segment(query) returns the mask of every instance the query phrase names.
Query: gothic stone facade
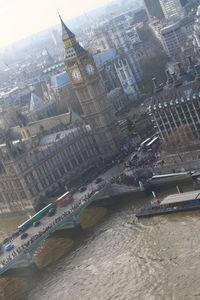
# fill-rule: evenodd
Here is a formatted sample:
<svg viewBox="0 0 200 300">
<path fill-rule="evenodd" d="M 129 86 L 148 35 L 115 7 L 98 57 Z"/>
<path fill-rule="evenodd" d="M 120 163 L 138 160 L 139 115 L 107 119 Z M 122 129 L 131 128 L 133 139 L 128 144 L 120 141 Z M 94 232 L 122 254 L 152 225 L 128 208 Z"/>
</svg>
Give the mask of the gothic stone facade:
<svg viewBox="0 0 200 300">
<path fill-rule="evenodd" d="M 57 187 L 61 185 L 66 185 L 78 176 L 96 165 L 99 157 L 99 150 L 88 126 L 84 128 L 78 129 L 72 133 L 71 132 L 62 139 L 57 139 L 43 151 L 39 151 L 37 147 L 33 148 L 30 145 L 20 141 L 16 143 L 7 142 L 7 145 L 1 145 L 0 181 L 0 186 L 1 190 L 0 197 L 0 212 L 27 209 L 38 205 L 42 198 L 48 198 L 49 193 Z"/>
</svg>

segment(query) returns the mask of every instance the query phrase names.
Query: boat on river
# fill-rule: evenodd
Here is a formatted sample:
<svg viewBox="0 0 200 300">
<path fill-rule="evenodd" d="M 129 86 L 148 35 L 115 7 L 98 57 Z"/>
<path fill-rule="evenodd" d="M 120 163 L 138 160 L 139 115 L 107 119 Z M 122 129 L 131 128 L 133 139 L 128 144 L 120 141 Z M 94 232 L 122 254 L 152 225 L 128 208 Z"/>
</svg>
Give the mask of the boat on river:
<svg viewBox="0 0 200 300">
<path fill-rule="evenodd" d="M 191 176 L 191 172 L 180 172 L 176 173 L 172 173 L 160 175 L 155 175 L 144 183 L 145 189 L 148 190 L 156 190 L 161 189 L 164 187 L 172 187 L 181 184 L 192 184 L 193 181 Z"/>
<path fill-rule="evenodd" d="M 200 190 L 194 190 L 196 191 L 192 191 L 178 194 L 173 194 L 166 197 L 161 201 L 155 199 L 148 205 L 141 209 L 136 213 L 136 217 L 140 218 L 145 217 L 150 217 L 169 214 L 187 211 L 200 210 Z"/>
</svg>

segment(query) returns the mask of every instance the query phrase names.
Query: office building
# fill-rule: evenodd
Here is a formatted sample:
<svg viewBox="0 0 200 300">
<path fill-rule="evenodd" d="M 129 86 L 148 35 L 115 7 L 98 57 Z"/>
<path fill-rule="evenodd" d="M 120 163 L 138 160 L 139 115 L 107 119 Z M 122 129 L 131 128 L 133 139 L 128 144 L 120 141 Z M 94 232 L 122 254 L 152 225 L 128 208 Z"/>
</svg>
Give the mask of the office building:
<svg viewBox="0 0 200 300">
<path fill-rule="evenodd" d="M 159 0 L 143 0 L 143 1 L 147 14 L 149 18 L 150 19 L 155 17 L 156 18 L 161 20 L 164 19 L 164 14 L 161 7 Z"/>
<path fill-rule="evenodd" d="M 159 0 L 162 8 L 162 10 L 166 19 L 172 19 L 170 18 L 181 17 L 179 16 L 183 15 L 183 8 L 181 4 L 180 0 Z"/>
</svg>

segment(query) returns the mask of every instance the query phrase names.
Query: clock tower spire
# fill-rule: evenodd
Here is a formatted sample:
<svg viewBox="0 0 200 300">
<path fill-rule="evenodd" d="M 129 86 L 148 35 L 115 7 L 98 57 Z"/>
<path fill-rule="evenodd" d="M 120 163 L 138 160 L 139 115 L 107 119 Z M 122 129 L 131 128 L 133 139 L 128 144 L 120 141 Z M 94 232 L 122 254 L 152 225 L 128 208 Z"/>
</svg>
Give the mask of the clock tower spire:
<svg viewBox="0 0 200 300">
<path fill-rule="evenodd" d="M 118 152 L 121 140 L 118 127 L 113 112 L 112 106 L 107 97 L 105 88 L 102 83 L 96 66 L 92 55 L 79 44 L 75 36 L 64 23 L 60 16 L 62 28 L 62 37 L 65 48 L 65 66 L 67 73 L 68 73 L 74 89 L 83 111 L 86 120 L 91 128 L 100 151 L 102 158 L 106 159 L 112 156 Z"/>
</svg>

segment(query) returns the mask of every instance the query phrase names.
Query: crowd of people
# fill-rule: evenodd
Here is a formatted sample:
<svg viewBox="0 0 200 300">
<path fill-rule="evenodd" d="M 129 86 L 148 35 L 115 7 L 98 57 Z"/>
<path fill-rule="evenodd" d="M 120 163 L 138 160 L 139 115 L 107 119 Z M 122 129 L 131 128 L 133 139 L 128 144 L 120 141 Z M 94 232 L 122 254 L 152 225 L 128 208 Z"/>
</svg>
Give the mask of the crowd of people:
<svg viewBox="0 0 200 300">
<path fill-rule="evenodd" d="M 51 232 L 51 229 L 61 222 L 61 221 L 69 215 L 73 213 L 73 211 L 83 204 L 88 200 L 88 197 L 86 197 L 74 203 L 70 209 L 65 211 L 59 216 L 54 219 L 50 224 L 34 235 L 29 239 L 18 247 L 13 249 L 6 258 L 0 261 L 0 268 L 2 268 L 5 266 L 18 256 L 23 253 L 27 251 L 29 247 L 30 246 L 37 240 L 46 233 L 49 232 Z M 75 217 L 73 220 L 75 221 Z"/>
</svg>

